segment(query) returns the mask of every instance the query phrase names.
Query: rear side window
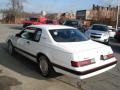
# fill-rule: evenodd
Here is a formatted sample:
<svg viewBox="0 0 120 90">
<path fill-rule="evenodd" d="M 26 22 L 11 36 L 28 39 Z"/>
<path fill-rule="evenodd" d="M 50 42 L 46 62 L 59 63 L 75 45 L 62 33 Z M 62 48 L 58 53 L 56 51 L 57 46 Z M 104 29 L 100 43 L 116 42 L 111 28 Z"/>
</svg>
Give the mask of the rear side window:
<svg viewBox="0 0 120 90">
<path fill-rule="evenodd" d="M 42 29 L 38 28 L 31 27 L 27 28 L 23 31 L 22 30 L 21 37 L 22 38 L 34 41 L 38 42 L 40 39 L 42 33 Z"/>
<path fill-rule="evenodd" d="M 33 41 L 34 40 L 35 32 L 36 31 L 31 31 L 25 30 L 21 35 L 21 37 L 25 39 L 32 40 Z"/>
</svg>

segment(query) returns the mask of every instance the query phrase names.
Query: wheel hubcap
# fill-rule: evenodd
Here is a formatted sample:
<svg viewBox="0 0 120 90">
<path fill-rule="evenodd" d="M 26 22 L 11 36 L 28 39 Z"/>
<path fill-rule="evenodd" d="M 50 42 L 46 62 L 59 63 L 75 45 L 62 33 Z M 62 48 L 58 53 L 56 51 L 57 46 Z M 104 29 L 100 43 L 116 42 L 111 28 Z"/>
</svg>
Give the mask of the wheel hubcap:
<svg viewBox="0 0 120 90">
<path fill-rule="evenodd" d="M 13 45 L 9 44 L 9 53 L 12 54 L 12 46 Z"/>
<path fill-rule="evenodd" d="M 41 57 L 40 60 L 40 65 L 39 66 L 41 71 L 45 76 L 47 74 L 48 70 L 48 65 L 47 61 L 45 57 Z"/>
</svg>

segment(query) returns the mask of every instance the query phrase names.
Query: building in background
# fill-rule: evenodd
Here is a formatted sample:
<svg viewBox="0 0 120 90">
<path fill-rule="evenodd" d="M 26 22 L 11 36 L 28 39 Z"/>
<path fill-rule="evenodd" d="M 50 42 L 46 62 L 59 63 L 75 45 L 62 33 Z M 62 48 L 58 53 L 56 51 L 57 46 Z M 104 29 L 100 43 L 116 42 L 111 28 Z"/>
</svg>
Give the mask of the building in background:
<svg viewBox="0 0 120 90">
<path fill-rule="evenodd" d="M 61 15 L 61 13 L 49 13 L 45 16 L 50 19 L 59 20 Z"/>
<path fill-rule="evenodd" d="M 81 20 L 82 21 L 84 25 L 89 26 L 90 26 L 91 21 L 92 19 L 91 10 L 80 10 L 76 12 L 76 19 Z"/>
<path fill-rule="evenodd" d="M 62 24 L 63 24 L 65 20 L 72 19 L 76 19 L 76 13 L 71 11 L 70 12 L 66 12 L 61 14 L 60 16 L 59 23 Z"/>
<path fill-rule="evenodd" d="M 0 12 L 0 24 L 3 19 L 3 12 Z"/>
<path fill-rule="evenodd" d="M 76 19 L 81 19 L 79 20 L 85 21 L 83 22 L 89 24 L 96 23 L 102 23 L 110 25 L 115 26 L 116 19 L 117 7 L 112 7 L 110 6 L 106 7 L 95 5 L 94 4 L 91 10 L 80 10 L 76 12 Z"/>
<path fill-rule="evenodd" d="M 66 12 L 65 15 L 66 18 L 69 19 L 76 19 L 76 13 L 71 11 L 70 12 Z"/>
</svg>

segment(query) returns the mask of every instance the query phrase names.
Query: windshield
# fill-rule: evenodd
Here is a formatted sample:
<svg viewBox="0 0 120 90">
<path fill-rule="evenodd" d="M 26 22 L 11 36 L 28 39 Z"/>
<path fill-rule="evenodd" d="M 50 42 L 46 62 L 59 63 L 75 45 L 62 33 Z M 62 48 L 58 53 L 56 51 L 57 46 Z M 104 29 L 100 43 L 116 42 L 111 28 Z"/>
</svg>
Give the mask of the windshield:
<svg viewBox="0 0 120 90">
<path fill-rule="evenodd" d="M 92 30 L 105 31 L 107 31 L 107 29 L 108 31 L 107 26 L 97 25 L 93 25 L 92 28 Z"/>
<path fill-rule="evenodd" d="M 51 35 L 56 42 L 77 42 L 89 40 L 88 39 L 83 33 L 82 34 L 79 30 L 75 29 L 53 29 L 55 30 L 51 30 L 49 31 Z"/>
</svg>

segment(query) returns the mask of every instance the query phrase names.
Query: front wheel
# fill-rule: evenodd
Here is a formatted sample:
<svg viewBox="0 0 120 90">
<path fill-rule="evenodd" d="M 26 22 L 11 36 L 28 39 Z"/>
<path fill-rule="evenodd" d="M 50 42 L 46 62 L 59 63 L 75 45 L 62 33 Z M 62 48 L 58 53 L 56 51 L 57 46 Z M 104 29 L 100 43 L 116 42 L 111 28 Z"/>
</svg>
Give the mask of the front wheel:
<svg viewBox="0 0 120 90">
<path fill-rule="evenodd" d="M 109 45 L 110 40 L 109 38 L 107 42 L 104 43 L 107 45 Z"/>
<path fill-rule="evenodd" d="M 50 76 L 51 73 L 53 68 L 52 69 L 52 65 L 46 56 L 42 55 L 40 57 L 39 55 L 38 64 L 39 68 L 42 76 L 46 77 Z"/>
<path fill-rule="evenodd" d="M 14 47 L 13 46 L 10 40 L 8 43 L 8 51 L 11 56 L 13 56 L 15 53 Z"/>
</svg>

